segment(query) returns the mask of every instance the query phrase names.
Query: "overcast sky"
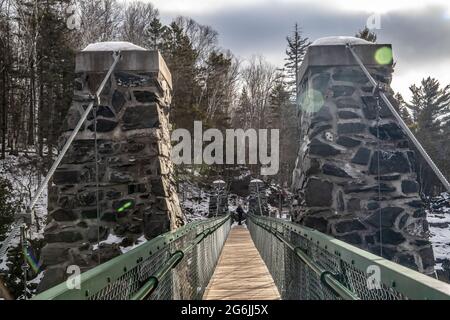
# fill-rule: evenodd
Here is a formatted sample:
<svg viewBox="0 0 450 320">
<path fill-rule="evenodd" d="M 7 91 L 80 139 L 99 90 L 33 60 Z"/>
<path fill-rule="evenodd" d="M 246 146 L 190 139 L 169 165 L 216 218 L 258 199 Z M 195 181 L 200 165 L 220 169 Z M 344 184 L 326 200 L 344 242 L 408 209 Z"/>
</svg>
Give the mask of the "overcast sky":
<svg viewBox="0 0 450 320">
<path fill-rule="evenodd" d="M 305 35 L 314 40 L 321 37 L 337 35 L 354 35 L 356 31 L 364 27 L 368 18 L 375 13 L 380 14 L 381 29 L 376 30 L 379 43 L 391 43 L 393 47 L 394 59 L 397 62 L 392 87 L 397 91 L 401 92 L 406 98 L 410 98 L 409 85 L 418 82 L 424 77 L 430 76 L 435 77 L 443 84 L 450 84 L 450 1 L 445 0 L 314 0 L 152 0 L 151 2 L 159 9 L 164 22 L 168 23 L 177 15 L 190 16 L 200 23 L 210 25 L 219 32 L 219 41 L 221 46 L 228 49 L 241 58 L 246 58 L 254 54 L 263 54 L 270 62 L 282 67 L 286 44 L 285 37 L 292 29 L 294 23 L 298 21 Z"/>
</svg>

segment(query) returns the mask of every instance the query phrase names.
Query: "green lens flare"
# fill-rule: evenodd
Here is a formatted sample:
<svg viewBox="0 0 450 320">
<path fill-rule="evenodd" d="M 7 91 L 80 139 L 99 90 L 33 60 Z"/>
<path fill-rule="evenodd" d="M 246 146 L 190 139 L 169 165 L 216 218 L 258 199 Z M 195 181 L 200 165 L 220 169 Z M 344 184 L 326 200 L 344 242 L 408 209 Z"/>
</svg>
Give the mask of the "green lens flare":
<svg viewBox="0 0 450 320">
<path fill-rule="evenodd" d="M 392 49 L 388 47 L 380 47 L 382 48 L 377 49 L 375 53 L 375 59 L 378 64 L 383 65 L 390 64 L 392 61 L 393 60 Z"/>
<path fill-rule="evenodd" d="M 128 202 L 123 205 L 124 208 L 128 208 L 131 207 L 132 203 L 131 201 Z"/>
<path fill-rule="evenodd" d="M 133 205 L 133 202 L 132 201 L 128 201 L 119 208 L 118 207 L 117 212 L 122 212 L 129 208 Z"/>
<path fill-rule="evenodd" d="M 313 89 L 309 89 L 301 95 L 299 100 L 300 106 L 301 109 L 305 112 L 310 113 L 314 113 L 320 110 L 324 104 L 324 98 L 321 92 L 318 91 Z"/>
</svg>

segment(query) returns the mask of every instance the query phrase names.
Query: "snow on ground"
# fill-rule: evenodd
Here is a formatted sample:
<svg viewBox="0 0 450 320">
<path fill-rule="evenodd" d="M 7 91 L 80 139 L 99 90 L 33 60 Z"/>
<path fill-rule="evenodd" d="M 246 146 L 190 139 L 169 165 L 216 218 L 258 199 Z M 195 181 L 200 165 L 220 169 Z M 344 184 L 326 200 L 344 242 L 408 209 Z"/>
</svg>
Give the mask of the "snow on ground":
<svg viewBox="0 0 450 320">
<path fill-rule="evenodd" d="M 430 240 L 432 244 L 436 262 L 436 269 L 442 270 L 442 263 L 446 260 L 450 262 L 450 194 L 444 192 L 442 195 L 433 199 L 432 200 L 431 210 L 427 211 L 427 218 L 430 230 Z"/>
<path fill-rule="evenodd" d="M 38 164 L 36 155 L 30 154 L 27 156 L 21 154 L 19 157 L 8 155 L 6 159 L 0 161 L 0 175 L 9 180 L 12 185 L 14 192 L 12 197 L 22 205 L 17 208 L 17 213 L 23 212 L 30 202 L 32 197 L 36 192 L 39 185 L 44 178 L 41 174 L 37 172 L 36 165 Z M 43 193 L 36 203 L 33 213 L 35 224 L 29 229 L 31 239 L 38 239 L 43 238 L 43 232 L 46 224 L 47 214 L 47 188 L 45 188 Z M 20 233 L 14 222 L 6 234 L 5 242 L 0 243 L 0 247 L 7 243 L 8 249 L 16 247 L 20 244 Z M 5 251 L 4 257 L 0 263 L 0 270 L 7 270 L 7 256 Z"/>
<path fill-rule="evenodd" d="M 179 183 L 179 190 L 178 194 L 180 202 L 181 207 L 187 219 L 187 223 L 194 221 L 205 219 L 207 218 L 209 207 L 209 201 L 210 193 L 205 190 L 201 188 L 197 185 L 187 181 Z"/>
</svg>

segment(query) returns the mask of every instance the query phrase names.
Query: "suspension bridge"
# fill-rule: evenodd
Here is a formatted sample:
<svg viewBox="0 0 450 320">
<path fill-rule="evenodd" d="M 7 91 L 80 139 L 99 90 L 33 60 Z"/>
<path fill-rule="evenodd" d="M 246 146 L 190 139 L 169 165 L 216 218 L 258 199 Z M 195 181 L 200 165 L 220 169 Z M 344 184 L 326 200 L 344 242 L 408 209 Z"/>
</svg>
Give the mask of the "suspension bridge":
<svg viewBox="0 0 450 320">
<path fill-rule="evenodd" d="M 257 183 L 257 210 L 250 211 L 244 226 L 235 225 L 229 211 L 211 218 L 193 222 L 159 235 L 131 250 L 69 279 L 33 297 L 36 300 L 136 300 L 209 299 L 364 300 L 450 299 L 450 285 L 313 229 L 287 220 L 264 215 L 260 191 Z M 123 74 L 123 70 L 140 70 L 149 64 L 149 52 L 137 50 L 126 53 L 116 51 L 110 58 L 109 53 L 87 53 L 78 57 L 87 71 L 94 73 L 107 71 L 94 96 L 89 96 L 78 122 L 71 131 L 61 152 L 31 202 L 29 213 L 66 154 L 90 112 L 101 104 L 100 96 L 107 85 L 113 104 L 120 110 L 125 105 L 155 99 L 154 95 L 133 89 L 140 85 L 144 87 L 153 80 L 163 96 L 171 85 L 161 85 L 160 73 L 155 79 Z M 141 182 L 143 169 L 149 174 L 153 188 L 168 209 L 171 224 L 176 218 L 174 202 L 165 193 L 170 180 L 160 172 L 166 169 L 163 156 L 155 159 L 159 166 L 148 171 L 147 162 L 139 163 L 134 155 L 115 155 L 107 160 L 122 161 L 122 168 L 136 166 L 132 189 L 128 180 L 130 172 L 111 172 L 100 182 L 96 117 L 94 112 L 94 156 L 93 180 L 85 185 L 94 191 L 95 209 L 72 213 L 87 220 L 97 218 L 97 239 L 100 239 L 100 186 L 113 195 L 122 193 L 108 188 L 122 182 L 129 196 L 146 187 Z M 383 87 L 373 78 L 351 45 L 347 44 L 325 52 L 324 46 L 315 48 L 331 65 L 336 64 L 334 56 L 337 51 L 345 58 L 338 63 L 349 64 L 350 58 L 354 59 L 371 85 L 372 95 L 376 96 L 375 116 L 366 110 L 368 119 L 376 121 L 375 138 L 380 141 L 381 100 L 383 101 L 410 140 L 448 190 L 448 182 L 399 116 L 383 91 Z M 380 169 L 380 144 L 371 159 L 379 158 L 366 169 L 378 178 L 376 186 L 359 186 L 350 181 L 344 191 L 361 195 L 367 192 L 373 201 L 374 191 L 378 192 L 378 201 L 382 200 L 382 192 L 395 192 L 397 188 L 392 188 L 385 182 L 409 176 L 410 167 L 389 166 L 384 170 L 398 175 L 382 176 Z M 68 180 L 61 182 L 60 192 L 85 194 L 87 190 L 73 189 L 86 172 L 76 171 L 85 151 L 75 154 L 76 163 L 68 165 L 58 173 Z M 139 116 L 149 110 L 148 105 L 140 109 L 132 104 L 121 119 L 124 130 L 148 130 L 147 122 L 144 127 Z M 339 155 L 342 151 L 315 139 L 314 151 L 318 156 Z M 361 133 L 365 126 L 352 120 L 352 123 L 339 123 L 337 132 L 342 134 Z M 64 232 L 67 248 L 83 239 L 77 224 L 72 230 Z M 335 85 L 332 89 L 339 95 L 344 95 L 346 108 L 353 108 L 348 96 L 355 91 L 349 86 Z M 371 152 L 368 148 L 360 148 L 352 163 L 367 166 Z M 108 81 L 117 65 L 122 72 L 115 74 L 115 88 L 126 83 L 129 91 L 126 96 L 115 90 Z M 25 214 L 16 223 L 11 239 L 21 232 L 22 243 L 26 245 L 22 221 L 29 217 Z M 327 172 L 339 179 L 352 178 L 340 169 L 328 165 Z M 331 201 L 326 203 L 307 194 L 312 207 L 331 207 Z M 147 117 L 155 120 L 155 124 L 168 123 L 161 110 Z M 341 137 L 343 145 L 352 148 L 362 142 L 348 137 Z M 318 192 L 330 192 L 330 183 L 310 178 L 314 184 L 324 187 Z M 381 241 L 381 230 L 389 221 L 382 221 L 381 212 L 378 218 L 369 222 L 378 224 Z M 157 52 L 155 62 L 158 71 L 167 69 Z M 418 223 L 416 212 L 409 209 L 403 228 L 408 219 Z M 401 182 L 403 191 L 413 193 L 410 180 Z M 155 214 L 157 218 L 148 225 L 164 225 L 165 221 Z M 125 141 L 130 151 L 140 146 L 134 140 L 131 148 L 126 133 Z M 113 152 L 113 146 L 102 144 L 102 152 Z M 103 119 L 101 131 L 109 130 L 110 122 Z M 350 76 L 338 70 L 335 75 L 339 80 Z M 393 158 L 402 164 L 403 154 L 395 153 Z M 315 61 L 312 55 L 309 63 L 321 66 L 324 61 Z M 126 199 L 126 205 L 133 206 L 138 196 L 132 200 Z M 334 142 L 333 133 L 329 132 L 324 138 Z M 8 239 L 0 251 L 3 255 L 7 250 Z M 78 221 L 71 217 L 61 216 L 61 220 Z M 393 223 L 399 213 L 389 213 Z M 343 116 L 355 116 L 354 112 L 347 111 Z M 92 141 L 92 132 L 80 132 L 89 137 Z M 57 240 L 58 231 L 50 235 Z M 92 159 L 86 159 L 87 165 L 92 165 Z M 135 97 L 127 102 L 124 96 Z M 418 202 L 410 201 L 411 206 L 416 206 Z M 398 238 L 399 244 L 406 239 Z M 123 53 L 127 59 L 120 60 Z M 354 199 L 349 199 L 349 203 L 355 203 Z M 105 57 L 112 61 L 111 66 Z"/>
<path fill-rule="evenodd" d="M 193 222 L 174 231 L 163 234 L 124 254 L 81 274 L 79 288 L 69 289 L 68 283 L 62 283 L 34 297 L 34 300 L 74 299 L 79 300 L 112 300 L 235 299 L 355 300 L 450 299 L 450 285 L 385 259 L 316 231 L 285 220 L 264 216 L 248 215 L 246 227 L 233 225 L 230 214 L 224 216 Z"/>
</svg>

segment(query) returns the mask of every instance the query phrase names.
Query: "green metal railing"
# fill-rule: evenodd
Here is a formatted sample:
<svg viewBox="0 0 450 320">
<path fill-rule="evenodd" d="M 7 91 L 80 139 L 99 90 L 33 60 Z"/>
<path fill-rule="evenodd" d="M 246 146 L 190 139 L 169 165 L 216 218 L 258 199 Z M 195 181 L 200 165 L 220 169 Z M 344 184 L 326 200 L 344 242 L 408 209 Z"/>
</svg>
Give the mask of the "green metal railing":
<svg viewBox="0 0 450 320">
<path fill-rule="evenodd" d="M 81 274 L 80 289 L 69 289 L 66 283 L 62 283 L 34 297 L 35 300 L 69 299 L 80 300 L 123 300 L 162 299 L 166 300 L 179 299 L 201 299 L 212 275 L 231 226 L 230 215 L 226 216 L 193 222 L 174 231 L 163 234 L 126 253 Z"/>
<path fill-rule="evenodd" d="M 325 300 L 344 299 L 353 300 L 432 299 L 450 299 L 450 285 L 380 257 L 314 230 L 288 221 L 264 216 L 250 215 L 248 220 L 249 230 L 253 240 L 268 268 L 283 299 L 308 300 Z"/>
</svg>

